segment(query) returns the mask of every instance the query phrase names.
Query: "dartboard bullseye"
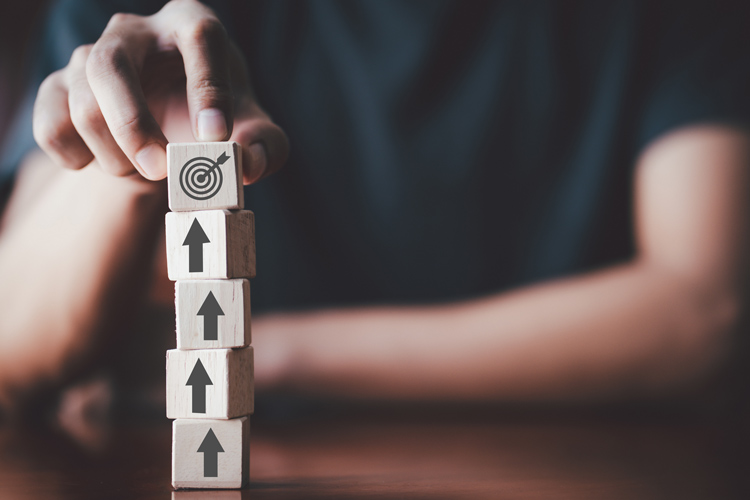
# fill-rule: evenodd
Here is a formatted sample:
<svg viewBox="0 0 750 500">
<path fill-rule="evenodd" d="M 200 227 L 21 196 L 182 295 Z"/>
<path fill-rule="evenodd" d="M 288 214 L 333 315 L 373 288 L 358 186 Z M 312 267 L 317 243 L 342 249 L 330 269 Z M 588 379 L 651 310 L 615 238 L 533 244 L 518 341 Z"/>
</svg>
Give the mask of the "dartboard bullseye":
<svg viewBox="0 0 750 500">
<path fill-rule="evenodd" d="M 180 172 L 179 179 L 180 185 L 184 193 L 191 198 L 197 200 L 207 200 L 215 196 L 221 190 L 223 179 L 223 175 L 219 166 L 229 158 L 225 152 L 215 161 L 205 157 L 198 157 L 188 160 L 183 166 Z"/>
</svg>

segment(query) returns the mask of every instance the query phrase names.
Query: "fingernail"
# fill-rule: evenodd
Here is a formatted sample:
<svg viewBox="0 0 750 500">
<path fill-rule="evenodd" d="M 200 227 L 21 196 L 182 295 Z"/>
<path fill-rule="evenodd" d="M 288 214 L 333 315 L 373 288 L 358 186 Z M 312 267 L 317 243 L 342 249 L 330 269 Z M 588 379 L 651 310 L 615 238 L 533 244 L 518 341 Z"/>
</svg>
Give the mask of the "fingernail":
<svg viewBox="0 0 750 500">
<path fill-rule="evenodd" d="M 142 149 L 136 154 L 135 159 L 144 176 L 152 180 L 156 180 L 162 178 L 166 169 L 166 151 L 158 144 L 152 143 Z"/>
<path fill-rule="evenodd" d="M 197 129 L 198 135 L 197 139 L 201 141 L 221 141 L 227 136 L 227 125 L 226 120 L 222 111 L 218 109 L 211 108 L 200 111 L 197 116 Z"/>
<path fill-rule="evenodd" d="M 250 171 L 247 177 L 247 181 L 251 183 L 257 181 L 265 173 L 267 165 L 267 156 L 265 147 L 263 143 L 256 143 L 249 146 L 248 151 L 250 159 Z"/>
</svg>

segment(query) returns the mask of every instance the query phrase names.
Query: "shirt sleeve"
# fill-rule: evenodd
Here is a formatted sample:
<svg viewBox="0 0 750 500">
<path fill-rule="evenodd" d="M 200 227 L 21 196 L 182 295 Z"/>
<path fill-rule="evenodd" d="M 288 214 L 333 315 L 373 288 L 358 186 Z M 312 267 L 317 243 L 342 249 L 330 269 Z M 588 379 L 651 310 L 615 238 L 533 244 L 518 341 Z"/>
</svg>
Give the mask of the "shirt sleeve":
<svg viewBox="0 0 750 500">
<path fill-rule="evenodd" d="M 4 204 L 4 197 L 8 196 L 17 169 L 22 159 L 28 152 L 36 147 L 32 132 L 32 112 L 34 102 L 39 86 L 46 76 L 67 64 L 74 49 L 80 45 L 94 42 L 103 30 L 116 7 L 111 4 L 88 0 L 62 0 L 53 3 L 47 11 L 38 29 L 40 33 L 37 44 L 32 51 L 33 57 L 27 90 L 22 100 L 4 143 L 2 158 L 0 162 L 0 207 Z"/>
</svg>

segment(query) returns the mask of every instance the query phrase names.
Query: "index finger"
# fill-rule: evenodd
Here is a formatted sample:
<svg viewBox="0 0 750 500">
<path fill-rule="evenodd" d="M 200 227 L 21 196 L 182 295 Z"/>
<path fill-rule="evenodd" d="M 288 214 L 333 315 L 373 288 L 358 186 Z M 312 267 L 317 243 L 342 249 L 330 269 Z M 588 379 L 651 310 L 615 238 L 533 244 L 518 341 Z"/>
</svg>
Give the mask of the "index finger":
<svg viewBox="0 0 750 500">
<path fill-rule="evenodd" d="M 230 43 L 224 27 L 210 8 L 196 1 L 171 2 L 150 20 L 156 25 L 156 32 L 166 34 L 159 44 L 176 46 L 182 56 L 186 75 L 186 91 L 188 107 L 194 137 L 200 141 L 219 141 L 226 140 L 232 132 L 233 116 L 233 94 L 230 79 L 230 70 L 229 57 Z"/>
<path fill-rule="evenodd" d="M 118 145 L 143 176 L 154 181 L 166 177 L 166 148 L 167 140 L 149 109 L 141 85 L 139 74 L 146 56 L 155 43 L 156 35 L 140 15 L 116 14 L 111 20 L 100 39 L 94 45 L 86 64 L 87 79 L 109 129 Z"/>
</svg>

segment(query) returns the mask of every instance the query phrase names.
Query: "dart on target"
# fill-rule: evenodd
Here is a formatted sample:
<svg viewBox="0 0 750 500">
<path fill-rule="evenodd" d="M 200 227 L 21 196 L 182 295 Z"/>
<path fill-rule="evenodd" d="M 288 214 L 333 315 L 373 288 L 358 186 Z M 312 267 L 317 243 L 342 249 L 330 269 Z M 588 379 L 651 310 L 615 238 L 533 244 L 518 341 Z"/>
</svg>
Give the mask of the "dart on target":
<svg viewBox="0 0 750 500">
<path fill-rule="evenodd" d="M 211 198 L 217 194 L 221 188 L 223 180 L 223 174 L 219 167 L 230 158 L 224 151 L 215 161 L 205 157 L 198 157 L 190 159 L 184 164 L 180 172 L 179 179 L 180 185 L 184 193 L 191 198 L 197 200 L 206 200 Z"/>
</svg>

